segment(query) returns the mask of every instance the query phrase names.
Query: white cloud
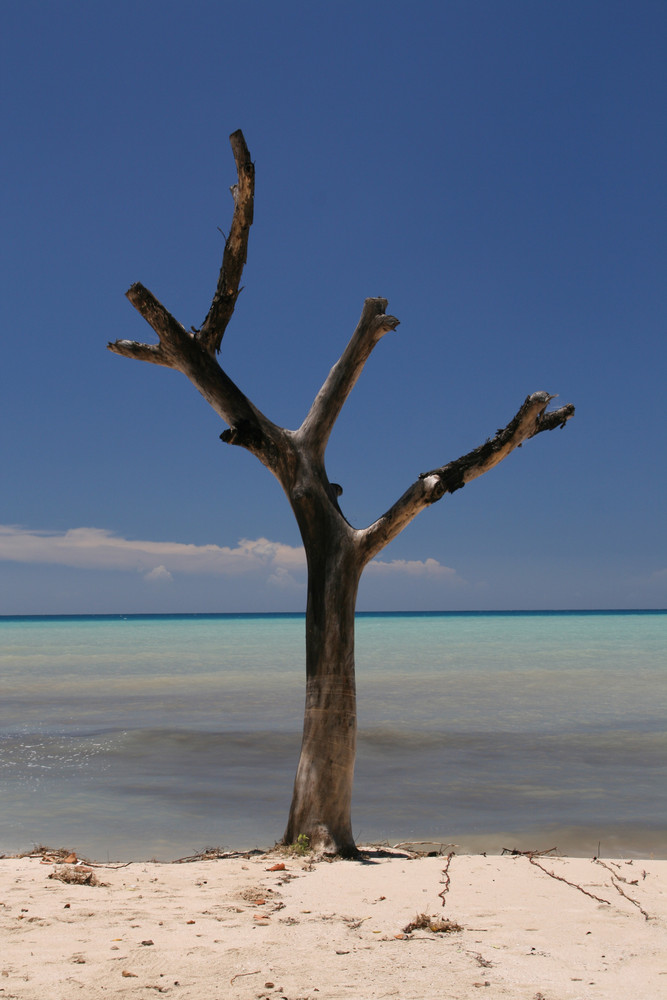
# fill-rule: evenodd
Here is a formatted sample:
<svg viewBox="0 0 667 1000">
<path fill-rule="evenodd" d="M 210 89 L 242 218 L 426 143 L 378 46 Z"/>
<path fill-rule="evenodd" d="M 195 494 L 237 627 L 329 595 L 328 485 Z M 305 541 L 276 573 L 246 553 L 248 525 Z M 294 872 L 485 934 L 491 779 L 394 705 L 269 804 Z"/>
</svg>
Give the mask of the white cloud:
<svg viewBox="0 0 667 1000">
<path fill-rule="evenodd" d="M 92 528 L 74 528 L 64 532 L 32 531 L 16 526 L 0 525 L 0 560 L 37 564 L 52 564 L 84 569 L 94 569 L 139 572 L 151 583 L 172 582 L 174 574 L 208 574 L 234 577 L 254 573 L 263 574 L 271 585 L 282 589 L 302 586 L 306 562 L 303 548 L 261 538 L 251 540 L 242 538 L 235 547 L 126 539 L 104 529 Z M 390 561 L 373 560 L 367 568 L 367 573 L 383 577 L 408 576 L 461 582 L 455 570 L 431 558 L 422 561 L 398 559 Z"/>
<path fill-rule="evenodd" d="M 299 588 L 303 585 L 283 566 L 278 566 L 272 574 L 267 578 L 267 583 L 276 588 L 286 590 Z"/>
<path fill-rule="evenodd" d="M 408 560 L 398 559 L 387 562 L 377 559 L 371 562 L 367 568 L 367 572 L 385 576 L 400 574 L 415 577 L 448 578 L 452 581 L 460 579 L 455 570 L 442 564 L 433 558 L 429 558 L 425 560 Z"/>
<path fill-rule="evenodd" d="M 241 539 L 235 548 L 215 545 L 200 545 L 127 539 L 98 528 L 75 528 L 62 533 L 31 531 L 18 527 L 0 525 L 0 559 L 24 563 L 54 564 L 85 569 L 102 569 L 140 572 L 153 580 L 166 578 L 167 573 L 207 574 L 236 576 L 252 572 L 281 569 L 288 573 L 305 569 L 305 556 L 301 547 L 295 547 L 261 538 L 253 540 Z"/>
<path fill-rule="evenodd" d="M 173 576 L 165 566 L 159 565 L 145 574 L 144 579 L 150 582 L 165 583 L 169 583 L 173 582 Z"/>
</svg>

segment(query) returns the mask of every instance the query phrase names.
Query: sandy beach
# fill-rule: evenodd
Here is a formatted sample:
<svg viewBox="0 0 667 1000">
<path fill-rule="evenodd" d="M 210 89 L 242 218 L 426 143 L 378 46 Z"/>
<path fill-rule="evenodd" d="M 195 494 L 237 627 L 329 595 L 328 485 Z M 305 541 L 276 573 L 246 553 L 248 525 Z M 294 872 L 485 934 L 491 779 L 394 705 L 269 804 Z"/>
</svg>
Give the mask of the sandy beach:
<svg viewBox="0 0 667 1000">
<path fill-rule="evenodd" d="M 177 863 L 88 864 L 56 852 L 0 860 L 0 918 L 2 930 L 0 998 L 24 1000 L 119 997 L 136 998 L 162 994 L 181 1000 L 284 998 L 291 1000 L 472 998 L 530 1000 L 613 1000 L 667 996 L 667 861 L 586 859 L 536 855 L 415 857 L 405 851 L 368 848 L 361 861 L 314 860 L 277 851 Z"/>
</svg>

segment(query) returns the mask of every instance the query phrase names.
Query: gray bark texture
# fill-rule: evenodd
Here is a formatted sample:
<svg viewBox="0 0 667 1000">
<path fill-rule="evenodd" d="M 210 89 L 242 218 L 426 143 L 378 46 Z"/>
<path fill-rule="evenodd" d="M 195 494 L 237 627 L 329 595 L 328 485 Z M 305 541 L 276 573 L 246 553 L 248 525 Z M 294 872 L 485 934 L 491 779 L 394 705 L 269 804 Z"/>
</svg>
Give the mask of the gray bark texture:
<svg viewBox="0 0 667 1000">
<path fill-rule="evenodd" d="M 107 345 L 113 353 L 182 371 L 228 426 L 220 439 L 253 452 L 281 483 L 298 523 L 307 558 L 308 588 L 306 615 L 306 699 L 302 745 L 284 842 L 291 845 L 303 834 L 315 851 L 350 856 L 357 853 L 351 826 L 351 803 L 356 744 L 356 700 L 354 650 L 354 619 L 358 585 L 363 568 L 423 509 L 494 467 L 523 442 L 541 432 L 564 426 L 575 412 L 571 404 L 546 412 L 552 396 L 542 390 L 527 397 L 511 421 L 482 445 L 458 459 L 419 475 L 392 507 L 370 526 L 357 530 L 348 523 L 339 507 L 340 488 L 328 481 L 324 461 L 326 445 L 338 415 L 375 346 L 385 334 L 396 329 L 399 320 L 387 313 L 386 299 L 367 298 L 351 340 L 325 380 L 300 428 L 292 431 L 275 425 L 244 395 L 217 362 L 222 340 L 239 293 L 254 205 L 254 168 L 241 130 L 230 136 L 239 181 L 232 188 L 235 209 L 212 304 L 201 328 L 187 331 L 143 285 L 134 283 L 126 295 L 157 335 L 157 345 L 120 340 Z"/>
</svg>

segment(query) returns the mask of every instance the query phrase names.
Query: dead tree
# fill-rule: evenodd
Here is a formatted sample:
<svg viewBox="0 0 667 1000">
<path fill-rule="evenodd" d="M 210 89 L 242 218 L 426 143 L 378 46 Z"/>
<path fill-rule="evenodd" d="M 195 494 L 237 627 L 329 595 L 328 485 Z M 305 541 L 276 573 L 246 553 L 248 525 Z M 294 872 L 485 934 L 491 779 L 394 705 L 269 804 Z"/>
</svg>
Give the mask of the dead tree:
<svg viewBox="0 0 667 1000">
<path fill-rule="evenodd" d="M 254 168 L 241 130 L 230 136 L 239 182 L 232 187 L 234 210 L 213 302 L 200 329 L 186 330 L 143 285 L 133 284 L 126 296 L 157 334 L 157 345 L 120 340 L 108 345 L 114 353 L 182 371 L 227 424 L 221 440 L 250 450 L 275 476 L 285 492 L 298 523 L 307 558 L 306 663 L 307 682 L 303 739 L 284 842 L 290 844 L 303 834 L 316 850 L 350 856 L 356 852 L 351 825 L 351 802 L 357 729 L 354 654 L 355 603 L 362 569 L 426 507 L 491 469 L 529 438 L 541 432 L 564 426 L 574 413 L 572 404 L 547 412 L 551 396 L 543 391 L 530 394 L 508 425 L 475 450 L 447 464 L 420 474 L 393 506 L 367 528 L 354 528 L 346 519 L 339 505 L 340 488 L 330 482 L 325 469 L 325 449 L 336 420 L 375 345 L 400 322 L 386 312 L 387 299 L 367 298 L 351 340 L 323 384 L 301 426 L 294 431 L 277 426 L 250 401 L 218 364 L 217 354 L 237 300 L 253 216 Z"/>
</svg>

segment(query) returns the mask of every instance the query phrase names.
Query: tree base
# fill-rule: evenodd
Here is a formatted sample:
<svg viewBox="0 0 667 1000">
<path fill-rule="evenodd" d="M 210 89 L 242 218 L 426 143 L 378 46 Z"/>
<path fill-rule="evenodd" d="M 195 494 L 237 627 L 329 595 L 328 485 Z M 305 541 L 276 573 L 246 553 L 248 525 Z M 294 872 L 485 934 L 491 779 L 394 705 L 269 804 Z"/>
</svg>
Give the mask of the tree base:
<svg viewBox="0 0 667 1000">
<path fill-rule="evenodd" d="M 311 852 L 317 855 L 329 857 L 338 857 L 348 859 L 356 859 L 360 857 L 360 853 L 354 841 L 350 838 L 335 838 L 325 825 L 317 825 L 295 836 L 289 828 L 286 832 L 281 843 L 283 847 L 295 849 L 303 853 Z"/>
</svg>

